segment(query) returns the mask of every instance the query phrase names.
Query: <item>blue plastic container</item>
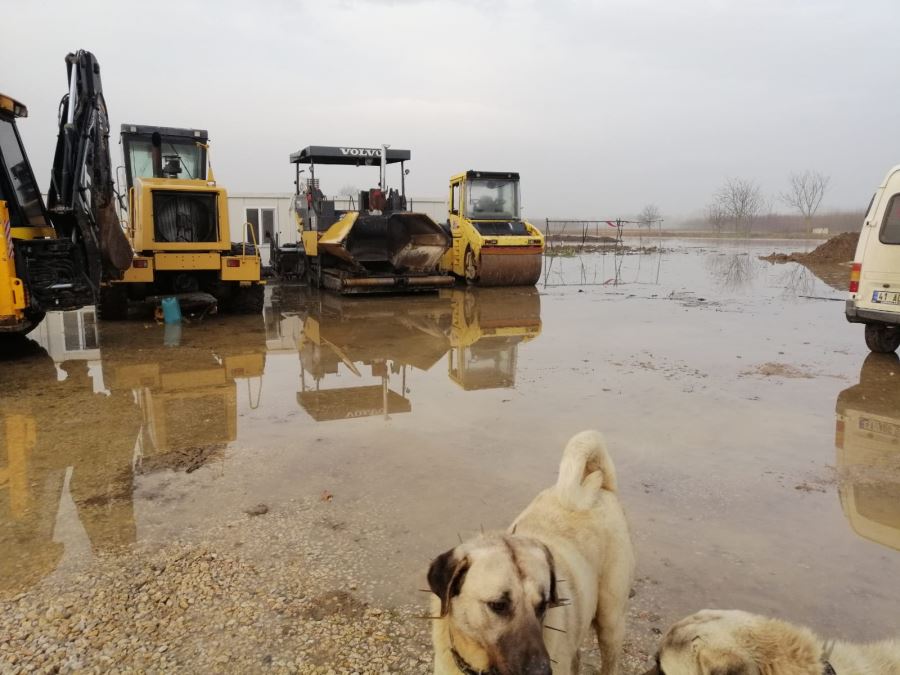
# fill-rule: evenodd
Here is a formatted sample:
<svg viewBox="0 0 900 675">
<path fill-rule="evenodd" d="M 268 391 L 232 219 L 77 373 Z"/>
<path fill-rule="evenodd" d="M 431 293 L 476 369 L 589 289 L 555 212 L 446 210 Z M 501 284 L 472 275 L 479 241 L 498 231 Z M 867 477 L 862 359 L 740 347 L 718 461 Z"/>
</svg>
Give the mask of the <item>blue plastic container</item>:
<svg viewBox="0 0 900 675">
<path fill-rule="evenodd" d="M 161 300 L 161 305 L 163 313 L 164 321 L 166 324 L 179 323 L 182 321 L 182 316 L 179 303 L 177 297 L 166 297 Z"/>
</svg>

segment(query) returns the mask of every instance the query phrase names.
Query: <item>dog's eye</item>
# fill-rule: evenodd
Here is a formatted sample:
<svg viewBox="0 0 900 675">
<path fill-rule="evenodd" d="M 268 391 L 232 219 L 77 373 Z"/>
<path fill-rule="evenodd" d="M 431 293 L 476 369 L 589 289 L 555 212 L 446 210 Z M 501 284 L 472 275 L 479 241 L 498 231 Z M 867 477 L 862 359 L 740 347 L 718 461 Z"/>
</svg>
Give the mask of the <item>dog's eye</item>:
<svg viewBox="0 0 900 675">
<path fill-rule="evenodd" d="M 506 599 L 502 599 L 494 601 L 489 601 L 486 603 L 491 610 L 495 613 L 499 615 L 503 615 L 508 613 L 510 609 L 511 605 L 510 601 Z"/>
</svg>

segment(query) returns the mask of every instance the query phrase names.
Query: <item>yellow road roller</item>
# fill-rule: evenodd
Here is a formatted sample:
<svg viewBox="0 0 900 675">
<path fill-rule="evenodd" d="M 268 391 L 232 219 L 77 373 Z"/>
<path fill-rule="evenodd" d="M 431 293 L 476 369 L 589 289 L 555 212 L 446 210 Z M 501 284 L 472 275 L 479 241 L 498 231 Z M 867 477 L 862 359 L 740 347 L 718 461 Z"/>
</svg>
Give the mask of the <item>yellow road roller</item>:
<svg viewBox="0 0 900 675">
<path fill-rule="evenodd" d="M 448 208 L 448 222 L 453 244 L 441 260 L 441 267 L 472 285 L 487 286 L 533 286 L 540 278 L 545 241 L 543 234 L 533 225 L 520 217 L 519 174 L 514 172 L 490 172 L 470 170 L 453 176 L 450 180 Z"/>
</svg>

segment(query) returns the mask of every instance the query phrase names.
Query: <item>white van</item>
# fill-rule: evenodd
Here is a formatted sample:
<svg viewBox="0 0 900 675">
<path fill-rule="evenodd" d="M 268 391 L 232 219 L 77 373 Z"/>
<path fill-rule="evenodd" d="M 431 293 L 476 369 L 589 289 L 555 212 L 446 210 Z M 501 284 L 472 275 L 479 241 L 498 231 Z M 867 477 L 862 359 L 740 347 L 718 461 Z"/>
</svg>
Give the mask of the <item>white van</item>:
<svg viewBox="0 0 900 675">
<path fill-rule="evenodd" d="M 867 345 L 873 352 L 890 353 L 896 351 L 900 343 L 900 164 L 890 171 L 875 193 L 867 211 L 851 270 L 850 287 L 850 297 L 846 304 L 846 316 L 849 322 L 865 324 L 865 337 Z"/>
</svg>

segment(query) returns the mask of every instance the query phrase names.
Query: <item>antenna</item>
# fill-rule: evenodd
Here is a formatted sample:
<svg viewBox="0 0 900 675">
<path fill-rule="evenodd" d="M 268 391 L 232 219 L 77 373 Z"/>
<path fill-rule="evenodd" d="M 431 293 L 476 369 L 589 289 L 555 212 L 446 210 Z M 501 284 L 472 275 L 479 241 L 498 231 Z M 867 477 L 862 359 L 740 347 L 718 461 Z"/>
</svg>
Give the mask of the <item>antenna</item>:
<svg viewBox="0 0 900 675">
<path fill-rule="evenodd" d="M 380 186 L 383 193 L 387 194 L 387 187 L 386 180 L 387 172 L 386 168 L 387 162 L 387 151 L 390 146 L 387 144 L 382 144 L 381 161 L 381 165 L 380 170 L 381 174 L 380 179 Z"/>
</svg>

